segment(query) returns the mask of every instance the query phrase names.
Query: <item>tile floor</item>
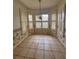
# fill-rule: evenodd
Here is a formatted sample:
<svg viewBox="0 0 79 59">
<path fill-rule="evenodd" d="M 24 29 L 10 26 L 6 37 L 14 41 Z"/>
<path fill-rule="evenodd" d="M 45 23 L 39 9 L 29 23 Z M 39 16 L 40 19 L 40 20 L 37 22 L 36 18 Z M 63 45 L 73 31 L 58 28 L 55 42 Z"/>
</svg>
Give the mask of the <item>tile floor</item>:
<svg viewBox="0 0 79 59">
<path fill-rule="evenodd" d="M 13 59 L 66 59 L 65 55 L 66 57 L 65 52 L 65 48 L 61 45 L 59 41 L 53 37 L 45 35 L 33 35 L 29 37 L 29 38 L 24 40 L 19 46 L 15 48 L 13 52 L 14 52 L 13 54 L 13 56 L 14 54 Z"/>
</svg>

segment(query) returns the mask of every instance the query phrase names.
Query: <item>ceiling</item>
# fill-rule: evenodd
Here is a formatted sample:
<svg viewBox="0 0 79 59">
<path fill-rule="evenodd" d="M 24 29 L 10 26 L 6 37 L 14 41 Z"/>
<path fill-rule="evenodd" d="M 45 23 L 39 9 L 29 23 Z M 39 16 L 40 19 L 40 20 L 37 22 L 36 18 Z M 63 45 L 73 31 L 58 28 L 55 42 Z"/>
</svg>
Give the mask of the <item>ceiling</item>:
<svg viewBox="0 0 79 59">
<path fill-rule="evenodd" d="M 39 0 L 19 0 L 19 1 L 29 8 L 32 9 L 39 9 Z M 54 6 L 60 1 L 62 0 L 41 0 L 41 8 L 43 9 L 50 8 Z"/>
</svg>

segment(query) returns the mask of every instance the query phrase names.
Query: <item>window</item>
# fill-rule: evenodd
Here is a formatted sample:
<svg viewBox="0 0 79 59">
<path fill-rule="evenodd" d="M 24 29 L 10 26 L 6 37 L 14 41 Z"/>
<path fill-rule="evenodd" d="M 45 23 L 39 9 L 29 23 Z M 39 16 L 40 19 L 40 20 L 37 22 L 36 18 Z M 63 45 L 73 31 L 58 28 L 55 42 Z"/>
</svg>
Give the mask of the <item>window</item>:
<svg viewBox="0 0 79 59">
<path fill-rule="evenodd" d="M 27 16 L 29 17 L 29 21 L 32 21 L 32 15 Z"/>
<path fill-rule="evenodd" d="M 42 24 L 42 28 L 48 28 L 48 22 L 43 22 Z"/>
<path fill-rule="evenodd" d="M 40 15 L 36 15 L 36 21 L 42 21 L 39 19 Z"/>
<path fill-rule="evenodd" d="M 51 24 L 52 22 L 51 26 L 51 29 L 54 30 L 56 29 L 56 14 L 52 14 L 52 19 Z"/>
<path fill-rule="evenodd" d="M 42 15 L 42 19 L 39 19 L 40 15 L 36 15 L 36 22 L 35 20 L 36 24 L 36 28 L 48 28 L 48 14 L 42 14 L 41 17 Z"/>
<path fill-rule="evenodd" d="M 42 17 L 42 21 L 48 21 L 48 14 L 43 14 Z"/>
<path fill-rule="evenodd" d="M 29 21 L 28 19 L 29 23 L 29 29 L 33 29 L 33 26 L 32 15 L 28 15 Z"/>
<path fill-rule="evenodd" d="M 31 22 L 29 22 L 29 29 L 33 29 L 33 23 Z"/>
<path fill-rule="evenodd" d="M 41 28 L 41 22 L 36 22 L 36 28 Z"/>
<path fill-rule="evenodd" d="M 43 14 L 42 17 L 42 28 L 48 28 L 48 14 Z"/>
<path fill-rule="evenodd" d="M 55 21 L 56 19 L 56 14 L 52 14 L 52 21 Z"/>
<path fill-rule="evenodd" d="M 54 30 L 55 30 L 56 26 L 56 22 L 52 22 L 51 29 Z"/>
</svg>

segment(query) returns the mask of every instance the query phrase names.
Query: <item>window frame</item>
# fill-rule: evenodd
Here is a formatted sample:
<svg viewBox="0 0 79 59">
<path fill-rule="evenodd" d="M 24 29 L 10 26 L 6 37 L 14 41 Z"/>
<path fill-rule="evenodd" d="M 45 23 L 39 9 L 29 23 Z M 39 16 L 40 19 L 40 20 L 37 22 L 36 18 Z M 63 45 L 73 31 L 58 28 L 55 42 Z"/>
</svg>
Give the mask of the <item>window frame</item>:
<svg viewBox="0 0 79 59">
<path fill-rule="evenodd" d="M 36 15 L 35 18 L 35 29 L 36 27 L 36 22 L 41 22 L 41 28 L 39 29 L 44 29 L 43 24 L 45 22 L 47 22 L 48 23 L 48 27 L 45 29 L 49 28 L 49 22 L 48 20 L 38 20 L 40 21 L 36 20 L 38 16 L 39 17 L 40 17 L 40 15 Z M 48 15 L 49 18 L 49 15 L 47 14 L 42 14 L 41 16 L 45 15 Z"/>
<path fill-rule="evenodd" d="M 51 16 L 51 30 L 54 30 L 55 32 L 56 28 L 56 22 L 57 24 L 56 20 L 56 16 L 57 18 L 56 13 L 53 13 Z M 53 21 L 55 24 L 53 28 L 52 29 L 52 25 Z M 54 20 L 52 20 L 54 16 L 55 16 Z"/>
</svg>

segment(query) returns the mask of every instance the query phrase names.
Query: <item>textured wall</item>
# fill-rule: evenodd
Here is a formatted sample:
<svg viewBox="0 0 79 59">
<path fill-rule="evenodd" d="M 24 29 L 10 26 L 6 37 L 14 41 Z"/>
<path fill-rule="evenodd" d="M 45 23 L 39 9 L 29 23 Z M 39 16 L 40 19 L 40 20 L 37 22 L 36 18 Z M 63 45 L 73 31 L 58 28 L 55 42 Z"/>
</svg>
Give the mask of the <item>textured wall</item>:
<svg viewBox="0 0 79 59">
<path fill-rule="evenodd" d="M 13 42 L 14 48 L 18 43 L 19 45 L 19 41 L 20 43 L 23 39 L 24 41 L 24 38 L 28 36 L 28 32 L 27 23 L 27 11 L 26 7 L 23 6 L 25 5 L 23 5 L 19 2 L 15 0 L 13 0 Z"/>
<path fill-rule="evenodd" d="M 58 27 L 57 32 L 57 36 L 60 42 L 66 47 L 66 38 L 62 36 L 64 35 L 63 33 L 64 27 L 63 28 L 64 24 L 63 12 L 65 11 L 63 11 L 65 7 L 65 1 L 64 1 L 60 2 L 60 4 L 58 6 Z M 65 15 L 65 17 L 66 17 L 66 16 Z M 65 20 L 66 20 L 66 19 L 65 18 Z"/>
</svg>

